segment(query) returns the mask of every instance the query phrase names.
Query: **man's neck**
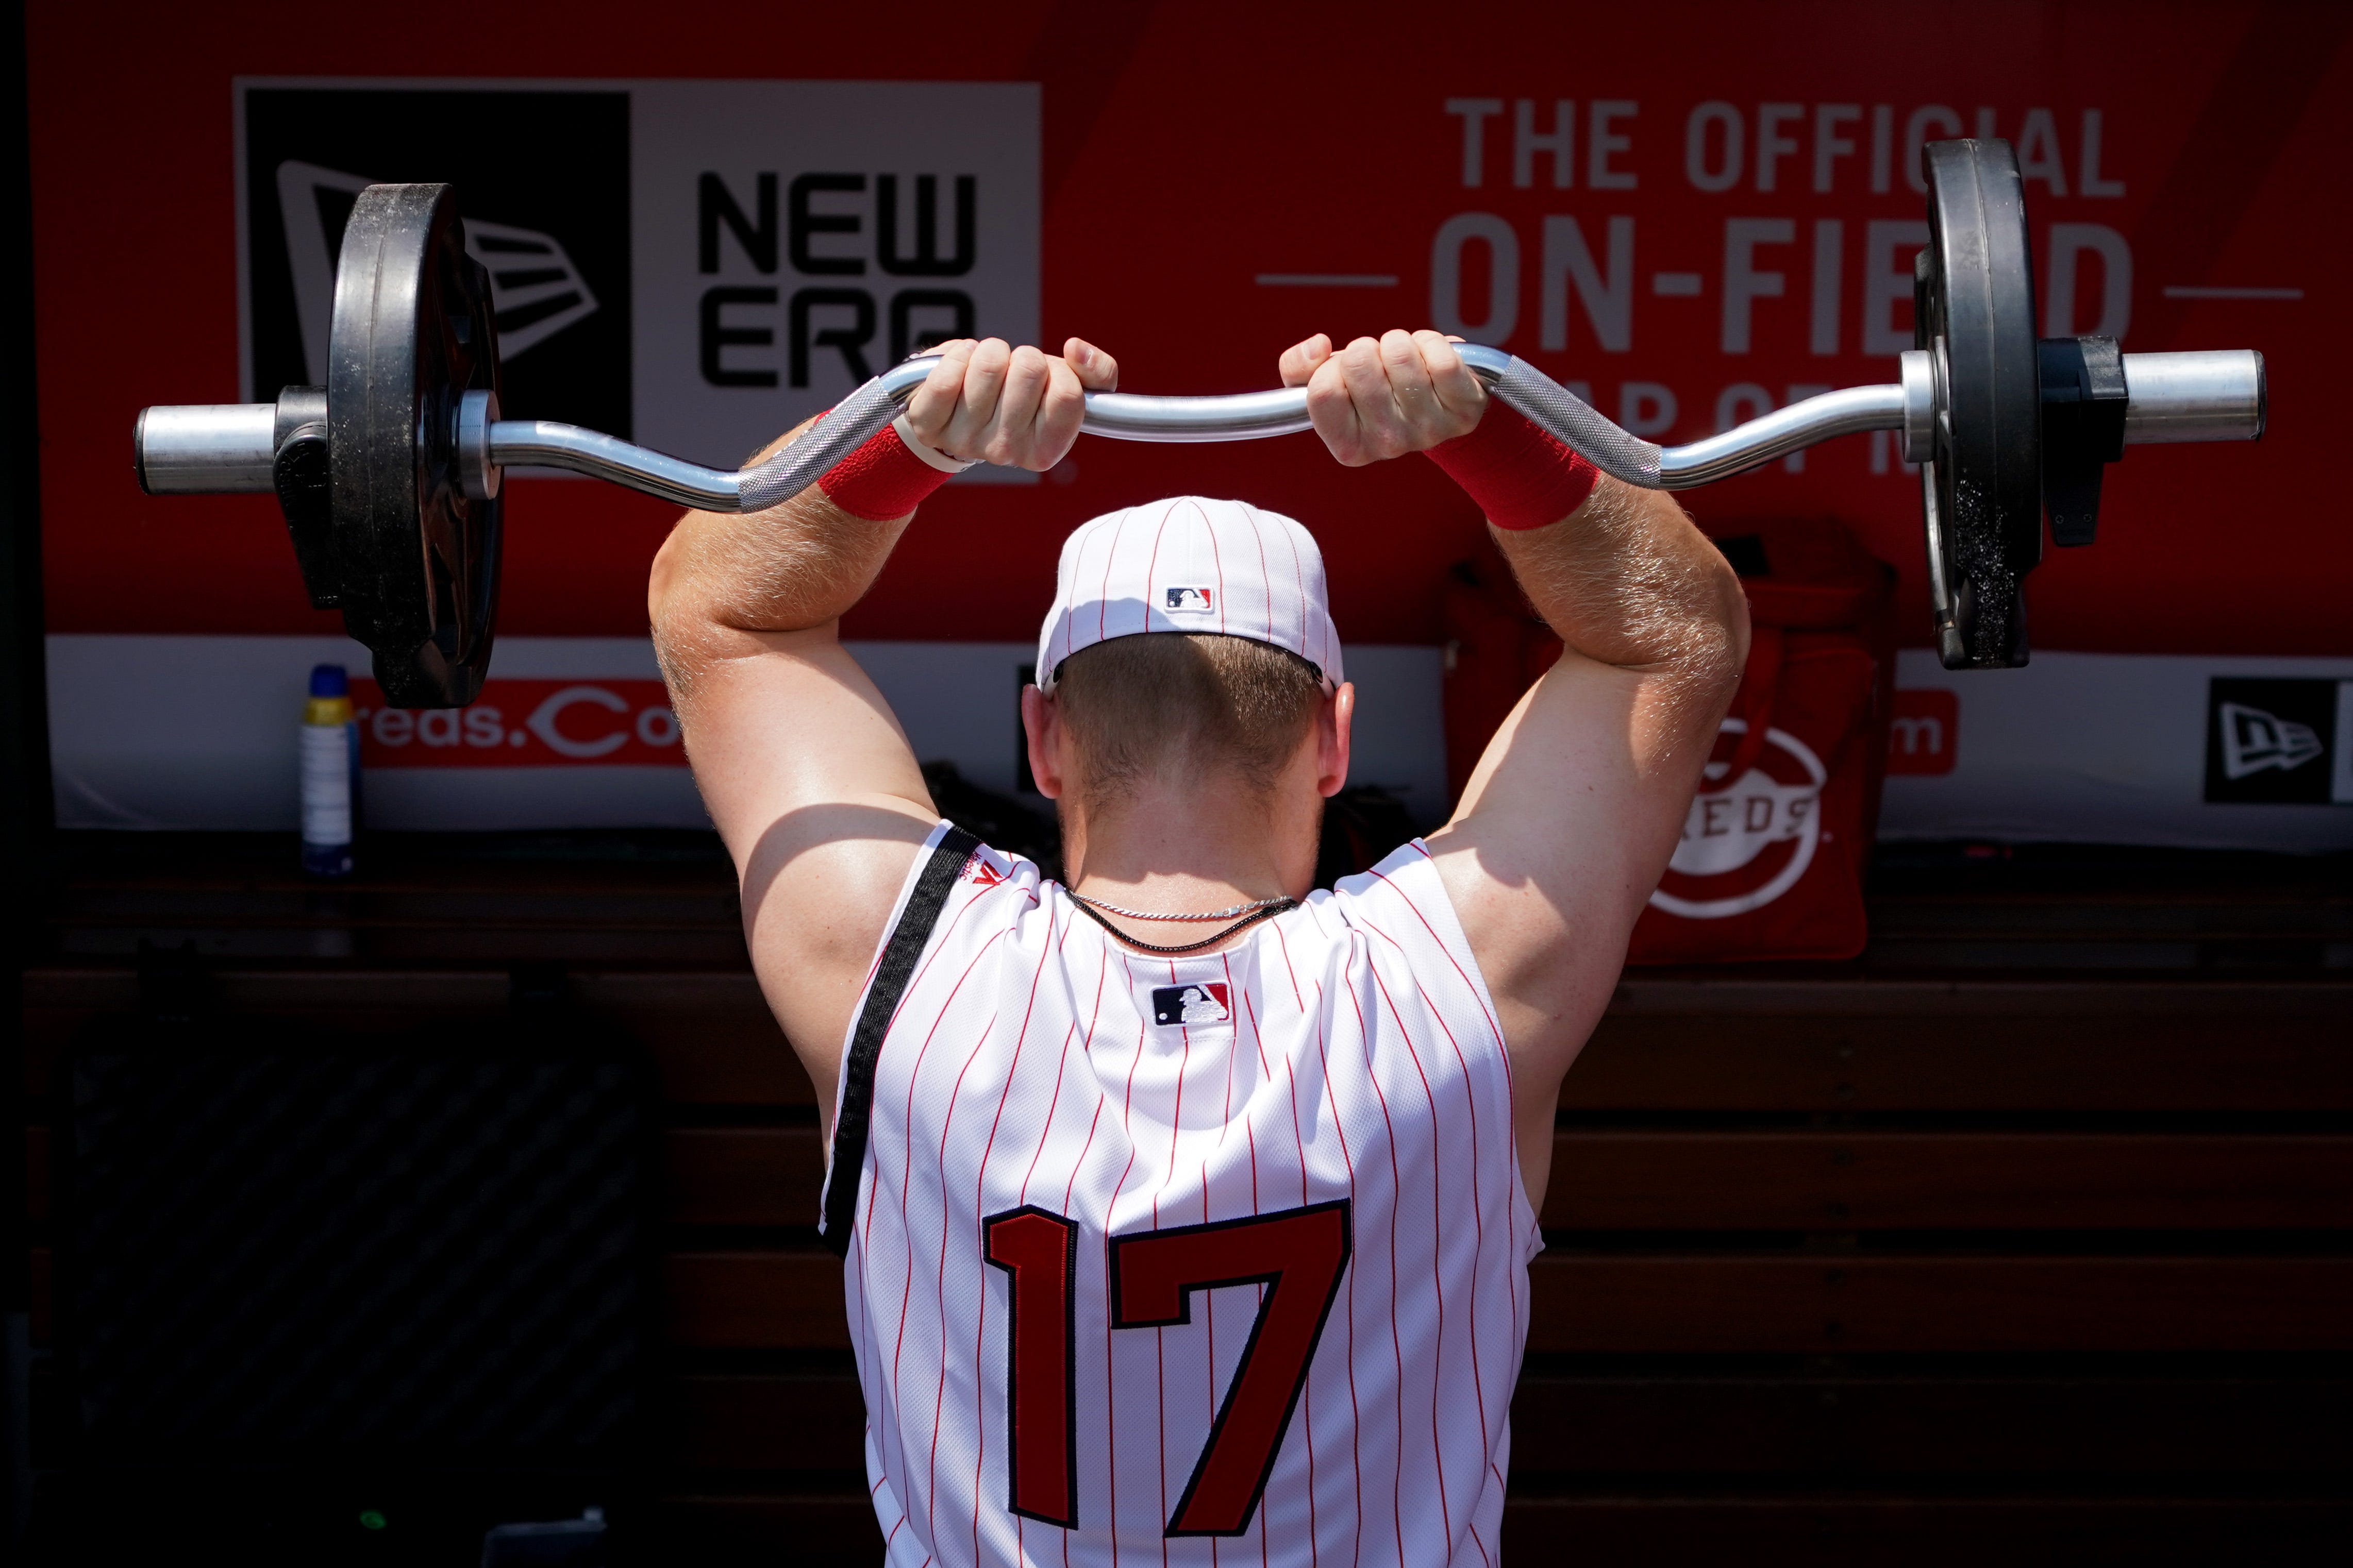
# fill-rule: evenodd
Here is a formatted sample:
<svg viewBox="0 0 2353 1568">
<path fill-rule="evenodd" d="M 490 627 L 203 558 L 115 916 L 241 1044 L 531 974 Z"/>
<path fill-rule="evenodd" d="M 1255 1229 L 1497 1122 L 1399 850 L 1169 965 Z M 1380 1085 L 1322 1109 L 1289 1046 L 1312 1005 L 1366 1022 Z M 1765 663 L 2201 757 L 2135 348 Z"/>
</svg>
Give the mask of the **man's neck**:
<svg viewBox="0 0 2353 1568">
<path fill-rule="evenodd" d="M 1188 781 L 1181 787 L 1148 783 L 1097 815 L 1073 811 L 1065 817 L 1064 858 L 1071 888 L 1098 900 L 1157 913 L 1198 913 L 1278 896 L 1303 898 L 1313 881 L 1320 798 L 1295 791 L 1255 792 L 1233 778 Z"/>
</svg>

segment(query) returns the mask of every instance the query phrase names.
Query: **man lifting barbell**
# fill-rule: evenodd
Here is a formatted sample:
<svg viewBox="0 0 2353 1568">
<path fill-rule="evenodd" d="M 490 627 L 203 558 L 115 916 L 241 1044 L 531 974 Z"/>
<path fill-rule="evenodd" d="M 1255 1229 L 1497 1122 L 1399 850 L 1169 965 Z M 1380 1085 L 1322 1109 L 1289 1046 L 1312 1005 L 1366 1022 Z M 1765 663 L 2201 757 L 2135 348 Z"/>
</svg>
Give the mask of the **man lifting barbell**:
<svg viewBox="0 0 2353 1568">
<path fill-rule="evenodd" d="M 942 822 L 888 705 L 835 636 L 931 490 L 967 460 L 1048 468 L 1077 438 L 1087 391 L 1114 385 L 1111 358 L 1074 339 L 1060 359 L 997 342 L 947 344 L 900 416 L 796 499 L 750 518 L 691 511 L 655 561 L 649 611 L 699 784 L 741 873 L 754 969 L 820 1095 L 831 1151 L 824 1226 L 841 1253 L 869 1419 L 868 1469 L 893 1563 L 1023 1563 L 1161 1544 L 1207 1563 L 1214 1538 L 1250 1538 L 1271 1562 L 1492 1561 L 1503 1507 L 1507 1422 L 1560 1079 L 1609 999 L 1632 924 L 1666 863 L 1746 653 L 1746 606 L 1732 570 L 1667 495 L 1610 479 L 1490 396 L 1445 338 L 1396 331 L 1336 351 L 1319 336 L 1281 363 L 1335 458 L 1355 466 L 1426 450 L 1482 504 L 1525 589 L 1569 650 L 1504 724 L 1447 827 L 1329 890 L 1312 890 L 1321 804 L 1346 780 L 1354 707 L 1314 537 L 1293 521 L 1237 502 L 1180 496 L 1096 518 L 1070 535 L 1022 710 L 1033 777 L 1060 810 L 1068 887 Z"/>
<path fill-rule="evenodd" d="M 963 342 L 884 373 L 740 473 L 719 473 L 574 427 L 500 419 L 494 322 L 446 186 L 375 186 L 358 199 L 341 255 L 328 387 L 287 389 L 275 405 L 146 411 L 135 444 L 150 490 L 274 489 L 315 603 L 341 608 L 396 704 L 462 704 L 478 689 L 493 642 L 502 468 L 523 461 L 569 467 L 693 505 L 656 560 L 649 607 L 699 784 L 738 866 L 755 967 L 773 1009 L 820 1089 L 830 1152 L 823 1226 L 847 1260 L 849 1314 L 870 1416 L 868 1466 L 893 1563 L 1096 1559 L 1140 1543 L 1207 1562 L 1219 1539 L 1257 1537 L 1262 1560 L 1492 1563 L 1556 1089 L 1609 994 L 1632 924 L 1666 862 L 1743 660 L 1746 619 L 1737 581 L 1667 496 L 1841 433 L 1890 428 L 1918 464 L 1938 648 L 1957 668 L 2025 662 L 2024 578 L 2041 556 L 2044 511 L 2059 543 L 2091 542 L 2102 468 L 2132 441 L 2253 438 L 2264 423 L 2263 365 L 2253 353 L 2126 355 L 2105 339 L 2036 341 L 2022 197 L 2006 145 L 1957 141 L 1924 151 L 1932 238 L 1916 271 L 1916 342 L 1893 386 L 1845 388 L 1679 448 L 1638 440 L 1514 356 L 1424 333 L 1292 348 L 1276 393 L 1187 400 L 1120 395 L 1110 357 L 1074 339 L 1061 355 Z M 1447 826 L 1332 889 L 1311 889 L 1320 804 L 1345 782 L 1355 706 L 1313 536 L 1243 502 L 1176 498 L 1094 519 L 1067 541 L 1022 715 L 1032 773 L 1062 814 L 1068 888 L 939 820 L 896 721 L 834 633 L 933 489 L 971 461 L 1049 468 L 1082 431 L 1146 440 L 1233 440 L 1312 428 L 1350 465 L 1427 453 L 1470 493 L 1565 652 L 1497 731 Z"/>
</svg>

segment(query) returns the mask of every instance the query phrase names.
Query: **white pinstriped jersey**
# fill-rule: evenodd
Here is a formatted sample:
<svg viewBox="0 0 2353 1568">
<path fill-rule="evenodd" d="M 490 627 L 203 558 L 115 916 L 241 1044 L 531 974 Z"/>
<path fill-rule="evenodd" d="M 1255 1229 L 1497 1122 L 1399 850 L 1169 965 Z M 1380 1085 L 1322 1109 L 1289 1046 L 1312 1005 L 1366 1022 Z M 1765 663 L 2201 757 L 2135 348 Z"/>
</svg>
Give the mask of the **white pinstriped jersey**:
<svg viewBox="0 0 2353 1568">
<path fill-rule="evenodd" d="M 999 855 L 943 824 L 911 872 L 851 1032 L 827 1193 L 827 1236 L 846 1255 L 849 1316 L 867 1406 L 869 1479 L 895 1568 L 992 1563 L 1494 1564 L 1507 1465 L 1508 1409 L 1527 1326 L 1527 1261 L 1542 1244 L 1516 1169 L 1507 1063 L 1488 996 L 1432 863 L 1418 842 L 1210 956 L 1156 958 L 1120 948 L 1029 862 Z"/>
</svg>

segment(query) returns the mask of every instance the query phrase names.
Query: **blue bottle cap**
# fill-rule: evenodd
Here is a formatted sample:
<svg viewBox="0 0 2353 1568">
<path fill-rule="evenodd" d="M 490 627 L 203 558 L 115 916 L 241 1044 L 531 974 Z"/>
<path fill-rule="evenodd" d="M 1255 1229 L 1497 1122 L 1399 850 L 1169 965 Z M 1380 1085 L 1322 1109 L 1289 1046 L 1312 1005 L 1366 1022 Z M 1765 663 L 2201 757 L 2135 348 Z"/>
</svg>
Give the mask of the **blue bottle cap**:
<svg viewBox="0 0 2353 1568">
<path fill-rule="evenodd" d="M 349 689 L 348 677 L 343 667 L 333 664 L 321 664 L 313 667 L 310 679 L 309 695 L 313 698 L 348 697 Z"/>
</svg>

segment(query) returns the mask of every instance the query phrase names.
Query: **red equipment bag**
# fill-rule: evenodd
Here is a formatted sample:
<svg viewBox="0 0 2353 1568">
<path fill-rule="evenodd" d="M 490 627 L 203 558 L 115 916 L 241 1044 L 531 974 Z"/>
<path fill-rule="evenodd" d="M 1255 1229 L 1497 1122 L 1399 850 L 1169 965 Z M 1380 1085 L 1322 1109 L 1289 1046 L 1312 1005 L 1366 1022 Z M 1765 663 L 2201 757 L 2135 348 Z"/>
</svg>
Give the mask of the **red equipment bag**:
<svg viewBox="0 0 2353 1568">
<path fill-rule="evenodd" d="M 1715 541 L 1741 574 L 1751 613 L 1752 644 L 1743 680 L 1718 737 L 1674 856 L 1632 933 L 1628 963 L 1655 964 L 1855 957 L 1868 938 L 1863 891 L 1884 771 L 1894 665 L 1892 629 L 1886 612 L 1894 574 L 1835 523 L 1797 521 L 1724 528 Z"/>
<path fill-rule="evenodd" d="M 1883 773 L 1894 664 L 1888 599 L 1894 574 L 1832 521 L 1788 521 L 1720 528 L 1716 542 L 1743 577 L 1754 629 L 1748 665 L 1671 867 L 1633 932 L 1629 963 L 1651 964 L 1855 957 L 1867 939 L 1862 890 Z M 1443 604 L 1449 635 L 1445 711 L 1451 786 L 1457 799 L 1489 738 L 1529 685 L 1558 657 L 1559 644 L 1520 596 L 1507 565 L 1491 544 L 1479 559 L 1457 564 Z"/>
</svg>

